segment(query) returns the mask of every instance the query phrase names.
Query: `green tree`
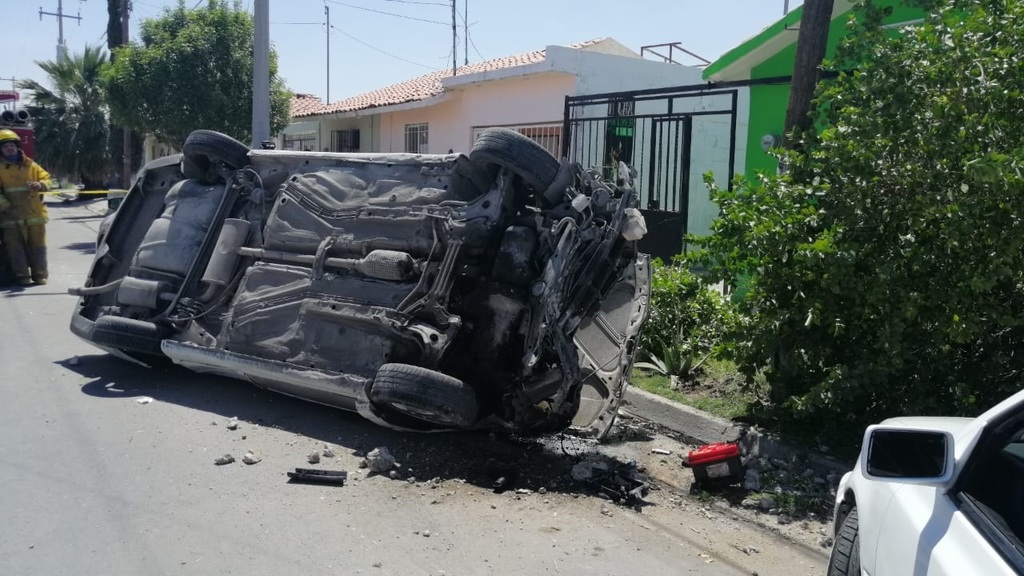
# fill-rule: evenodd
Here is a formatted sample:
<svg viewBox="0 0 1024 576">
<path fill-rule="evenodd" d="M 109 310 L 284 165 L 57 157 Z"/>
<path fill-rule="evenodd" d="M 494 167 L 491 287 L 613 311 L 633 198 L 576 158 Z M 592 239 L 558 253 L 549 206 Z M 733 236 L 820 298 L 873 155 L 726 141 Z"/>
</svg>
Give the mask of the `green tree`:
<svg viewBox="0 0 1024 576">
<path fill-rule="evenodd" d="M 107 52 L 100 47 L 85 47 L 84 51 L 56 61 L 35 62 L 47 75 L 53 88 L 48 88 L 33 79 L 20 82 L 19 87 L 29 92 L 32 104 L 27 108 L 33 117 L 37 160 L 52 173 L 81 179 L 87 187 L 102 186 L 108 164 L 107 143 L 109 132 L 106 107 L 100 80 L 101 71 L 107 60 Z"/>
<path fill-rule="evenodd" d="M 737 359 L 749 376 L 766 369 L 774 405 L 833 432 L 858 435 L 863 424 L 887 416 L 921 413 L 973 414 L 1020 388 L 1024 365 L 1024 135 L 1019 122 L 1024 83 L 1024 2 L 1000 0 L 944 0 L 923 24 L 895 35 L 880 26 L 886 12 L 868 3 L 832 66 L 851 71 L 821 85 L 818 96 L 820 134 L 807 136 L 802 152 L 787 152 L 791 173 L 735 182 L 733 191 L 711 188 L 722 213 L 705 245 L 706 264 L 729 282 L 751 278 L 742 305 L 751 322 L 736 344 Z"/>
<path fill-rule="evenodd" d="M 205 8 L 187 10 L 183 0 L 176 7 L 164 10 L 162 17 L 142 21 L 140 35 L 141 44 L 131 43 L 115 50 L 113 61 L 104 73 L 104 82 L 114 120 L 139 132 L 152 134 L 163 141 L 179 145 L 194 129 L 210 129 L 223 132 L 247 143 L 251 136 L 254 19 L 236 2 L 232 5 L 220 0 L 210 0 Z M 290 96 L 277 72 L 276 54 L 271 52 L 271 132 L 279 132 L 288 122 Z"/>
</svg>

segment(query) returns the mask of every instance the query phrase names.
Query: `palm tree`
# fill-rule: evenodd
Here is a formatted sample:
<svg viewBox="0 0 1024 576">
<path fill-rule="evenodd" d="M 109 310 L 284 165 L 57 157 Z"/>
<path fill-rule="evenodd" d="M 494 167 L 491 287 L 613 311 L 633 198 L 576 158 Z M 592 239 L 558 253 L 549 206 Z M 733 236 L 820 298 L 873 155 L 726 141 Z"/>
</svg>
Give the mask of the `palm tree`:
<svg viewBox="0 0 1024 576">
<path fill-rule="evenodd" d="M 19 88 L 29 91 L 32 104 L 27 107 L 33 118 L 37 160 L 51 172 L 81 179 L 87 188 L 102 187 L 109 164 L 108 149 L 109 126 L 105 99 L 100 84 L 100 71 L 107 61 L 107 52 L 100 47 L 86 46 L 84 51 L 55 61 L 36 61 L 37 65 L 48 75 L 52 90 L 33 80 L 19 82 Z"/>
</svg>

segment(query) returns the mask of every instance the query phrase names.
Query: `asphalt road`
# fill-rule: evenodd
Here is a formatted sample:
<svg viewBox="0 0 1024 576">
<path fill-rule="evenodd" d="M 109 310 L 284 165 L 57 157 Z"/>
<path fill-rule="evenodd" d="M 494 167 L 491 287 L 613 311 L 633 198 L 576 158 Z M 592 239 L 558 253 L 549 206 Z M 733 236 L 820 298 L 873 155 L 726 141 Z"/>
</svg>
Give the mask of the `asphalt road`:
<svg viewBox="0 0 1024 576">
<path fill-rule="evenodd" d="M 327 574 L 434 575 L 517 574 L 617 574 L 796 575 L 824 573 L 822 552 L 794 545 L 666 488 L 652 492 L 637 509 L 618 505 L 571 480 L 571 467 L 582 457 L 600 458 L 614 468 L 634 458 L 653 475 L 682 474 L 677 461 L 651 456 L 651 446 L 671 444 L 655 435 L 640 434 L 628 442 L 598 447 L 577 439 L 520 440 L 487 434 L 400 434 L 371 425 L 355 415 L 266 392 L 245 383 L 199 375 L 172 366 L 142 367 L 114 359 L 73 336 L 67 326 L 75 301 L 65 290 L 82 282 L 91 260 L 102 202 L 50 204 L 50 285 L 0 291 L 0 470 L 0 575 Z M 286 472 L 296 467 L 348 470 L 350 479 L 344 487 L 289 483 Z M 378 446 L 387 446 L 399 460 L 395 479 L 358 468 L 364 453 Z M 518 470 L 517 489 L 498 494 L 491 491 L 495 466 Z M 325 446 L 336 454 L 312 466 L 306 461 L 309 452 L 323 453 Z M 262 459 L 251 466 L 240 461 L 248 450 Z M 213 460 L 226 453 L 238 461 L 218 467 Z"/>
</svg>

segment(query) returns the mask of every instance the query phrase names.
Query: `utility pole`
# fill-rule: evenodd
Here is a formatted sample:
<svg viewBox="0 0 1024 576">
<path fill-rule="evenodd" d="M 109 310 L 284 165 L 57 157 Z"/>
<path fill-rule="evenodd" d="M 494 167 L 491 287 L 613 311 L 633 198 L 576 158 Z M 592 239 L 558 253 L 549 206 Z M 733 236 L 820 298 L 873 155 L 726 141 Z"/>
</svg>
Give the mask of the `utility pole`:
<svg viewBox="0 0 1024 576">
<path fill-rule="evenodd" d="M 63 22 L 65 18 L 77 20 L 80 26 L 81 19 L 80 12 L 75 16 L 63 13 L 63 0 L 58 0 L 58 8 L 56 13 L 46 12 L 41 8 L 39 10 L 39 17 L 41 22 L 44 15 L 53 16 L 57 18 L 59 26 L 59 31 L 57 49 L 57 62 L 60 62 L 67 57 L 67 49 L 64 36 L 64 29 Z"/>
<path fill-rule="evenodd" d="M 254 21 L 255 25 L 254 38 L 252 124 L 252 148 L 260 148 L 263 142 L 270 139 L 270 89 L 269 66 L 269 0 L 254 0 Z"/>
<path fill-rule="evenodd" d="M 468 0 L 464 0 L 464 12 L 463 16 L 464 24 L 464 65 L 468 66 L 468 48 L 469 44 L 468 21 Z"/>
<path fill-rule="evenodd" d="M 452 8 L 452 65 L 453 63 L 452 72 L 454 77 L 457 73 L 457 17 L 456 0 L 451 0 Z"/>
<path fill-rule="evenodd" d="M 128 190 L 131 185 L 132 162 L 131 131 L 128 127 L 123 127 L 122 162 L 122 181 L 124 190 Z M 122 43 L 127 44 L 129 40 L 129 27 L 131 6 L 129 0 L 121 0 L 121 29 Z"/>
<path fill-rule="evenodd" d="M 795 62 L 785 123 L 784 143 L 787 147 L 791 147 L 790 136 L 794 131 L 801 132 L 811 128 L 811 102 L 819 77 L 819 69 L 825 56 L 834 2 L 833 0 L 805 0 L 799 28 Z"/>
<path fill-rule="evenodd" d="M 326 103 L 330 105 L 330 40 L 331 28 L 329 10 L 329 6 L 325 3 L 324 8 L 325 12 L 327 41 L 326 64 L 327 62 L 326 73 L 327 84 L 326 91 Z"/>
</svg>

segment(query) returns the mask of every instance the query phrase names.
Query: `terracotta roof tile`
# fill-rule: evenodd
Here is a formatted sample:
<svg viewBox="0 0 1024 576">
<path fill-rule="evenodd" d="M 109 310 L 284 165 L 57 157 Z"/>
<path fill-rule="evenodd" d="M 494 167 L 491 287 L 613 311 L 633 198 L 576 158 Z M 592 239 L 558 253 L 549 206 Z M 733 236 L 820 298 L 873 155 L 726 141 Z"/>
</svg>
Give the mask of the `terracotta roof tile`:
<svg viewBox="0 0 1024 576">
<path fill-rule="evenodd" d="M 296 112 L 295 99 L 292 106 L 293 117 L 309 116 L 362 110 L 424 100 L 444 93 L 442 79 L 452 76 L 451 69 L 430 72 L 419 77 L 314 108 L 303 108 L 301 112 Z M 471 64 L 457 68 L 457 75 L 463 75 L 486 72 L 539 63 L 545 60 L 546 50 L 539 50 Z M 599 43 L 603 38 L 572 45 L 571 48 L 582 49 Z"/>
<path fill-rule="evenodd" d="M 292 97 L 290 104 L 291 117 L 307 116 L 315 113 L 318 109 L 322 107 L 323 103 L 319 97 L 309 94 L 295 93 Z"/>
</svg>

